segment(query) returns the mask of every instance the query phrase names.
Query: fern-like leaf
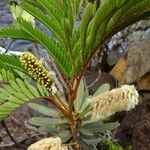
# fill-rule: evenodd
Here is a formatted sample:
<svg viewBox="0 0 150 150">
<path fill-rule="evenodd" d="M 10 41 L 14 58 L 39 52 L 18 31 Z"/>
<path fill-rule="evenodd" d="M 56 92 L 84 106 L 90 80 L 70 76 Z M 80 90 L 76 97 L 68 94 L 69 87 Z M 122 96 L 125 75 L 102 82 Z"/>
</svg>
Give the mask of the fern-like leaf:
<svg viewBox="0 0 150 150">
<path fill-rule="evenodd" d="M 12 26 L 13 27 L 1 28 L 0 29 L 0 37 L 10 38 L 15 39 L 22 39 L 31 41 L 36 42 L 34 38 L 33 40 L 33 38 L 28 35 L 30 34 L 28 34 L 24 31 L 23 30 Z"/>
<path fill-rule="evenodd" d="M 8 70 L 5 70 L 3 67 L 0 71 L 0 82 L 3 82 L 1 83 L 5 82 L 9 82 L 10 80 L 14 80 L 15 78 L 14 74 Z"/>
<path fill-rule="evenodd" d="M 96 9 L 96 6 L 94 4 L 90 3 L 87 5 L 87 7 L 82 20 L 81 23 L 81 30 L 80 34 L 81 42 L 81 48 L 83 55 L 83 60 L 85 56 L 86 41 L 87 37 L 87 32 L 88 26 L 90 22 L 91 21 Z"/>
<path fill-rule="evenodd" d="M 130 25 L 147 16 L 150 15 L 150 0 L 146 0 L 140 1 L 142 0 L 134 0 L 136 1 L 128 0 L 124 1 L 121 3 L 118 2 L 118 0 L 113 0 L 110 2 L 109 0 L 105 0 L 101 5 L 97 11 L 96 14 L 93 19 L 89 25 L 91 27 L 88 27 L 89 29 L 88 33 L 89 35 L 86 40 L 87 40 L 86 43 L 85 56 L 83 61 L 87 60 L 88 62 L 89 58 L 90 57 L 91 57 L 98 48 L 100 45 L 101 47 L 103 43 L 112 36 L 119 31 Z"/>
<path fill-rule="evenodd" d="M 26 2 L 26 0 L 23 0 L 21 3 L 21 5 L 23 8 L 25 10 L 40 21 L 41 22 L 55 35 L 58 40 L 62 45 L 63 46 L 65 47 L 65 43 L 66 45 L 65 41 L 61 27 L 59 23 L 46 14 L 44 13 L 40 10 L 34 6 L 29 3 Z"/>
<path fill-rule="evenodd" d="M 55 60 L 58 65 L 65 75 L 65 76 L 70 77 L 72 76 L 72 66 L 70 62 L 70 58 L 67 52 L 68 51 L 65 51 L 62 47 L 46 34 L 36 27 L 34 27 L 28 22 L 22 19 L 18 19 L 17 21 L 20 25 L 24 31 L 25 31 L 33 38 L 41 44 Z"/>
<path fill-rule="evenodd" d="M 37 4 L 39 4 L 44 10 L 45 8 L 45 10 L 50 16 L 61 24 L 61 21 L 63 17 L 64 12 L 63 14 L 62 10 L 62 5 L 65 4 L 61 1 L 63 0 L 54 0 L 46 1 L 40 0 L 36 0 Z"/>
<path fill-rule="evenodd" d="M 26 74 L 28 74 L 22 65 L 20 61 L 18 56 L 12 55 L 0 54 L 0 69 L 4 68 L 10 70 L 11 70 L 13 69 L 18 70 Z"/>
<path fill-rule="evenodd" d="M 43 92 L 43 94 L 38 90 L 40 89 L 44 90 L 43 89 L 43 86 L 40 86 L 39 84 L 38 88 L 37 88 L 30 83 L 26 80 L 23 81 L 23 80 L 17 78 L 16 80 L 11 80 L 10 79 L 9 84 L 3 84 L 0 88 L 0 121 L 1 121 L 10 114 L 22 105 L 30 100 L 39 98 L 45 96 L 47 96 L 48 91 L 45 88 L 46 92 Z"/>
</svg>

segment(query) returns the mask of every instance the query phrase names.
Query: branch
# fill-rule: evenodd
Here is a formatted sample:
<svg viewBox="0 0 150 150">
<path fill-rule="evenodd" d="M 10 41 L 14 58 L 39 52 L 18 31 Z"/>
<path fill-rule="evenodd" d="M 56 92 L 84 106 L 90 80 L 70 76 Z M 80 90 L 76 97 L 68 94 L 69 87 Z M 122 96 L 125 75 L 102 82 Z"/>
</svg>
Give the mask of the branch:
<svg viewBox="0 0 150 150">
<path fill-rule="evenodd" d="M 40 97 L 40 98 L 45 100 L 49 102 L 54 105 L 57 109 L 61 111 L 64 116 L 68 118 L 69 116 L 68 110 L 64 108 L 61 104 L 61 102 L 60 104 L 57 100 L 56 102 L 52 97 Z"/>
</svg>

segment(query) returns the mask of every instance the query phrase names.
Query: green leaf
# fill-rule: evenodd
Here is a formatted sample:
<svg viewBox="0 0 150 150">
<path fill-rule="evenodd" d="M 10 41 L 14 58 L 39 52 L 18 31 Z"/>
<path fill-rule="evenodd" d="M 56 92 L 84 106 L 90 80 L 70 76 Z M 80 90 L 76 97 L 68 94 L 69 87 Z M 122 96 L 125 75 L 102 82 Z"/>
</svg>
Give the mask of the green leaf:
<svg viewBox="0 0 150 150">
<path fill-rule="evenodd" d="M 45 33 L 43 32 L 39 29 L 28 22 L 22 19 L 17 19 L 17 21 L 23 30 L 25 31 L 40 44 L 47 50 L 49 54 L 53 57 L 60 68 L 64 74 L 65 76 L 70 77 L 72 76 L 72 66 L 71 62 L 70 57 L 66 50 L 63 49 L 60 44 L 55 41 L 49 36 Z"/>
<path fill-rule="evenodd" d="M 83 101 L 84 95 L 84 82 L 82 79 L 81 81 L 78 88 L 76 98 L 74 101 L 74 107 L 76 112 L 80 111 L 81 106 Z"/>
<path fill-rule="evenodd" d="M 55 135 L 55 136 L 60 137 L 63 143 L 67 142 L 70 138 L 71 140 L 72 134 L 69 132 L 71 131 L 65 130 L 61 132 L 60 133 Z"/>
<path fill-rule="evenodd" d="M 63 18 L 63 14 L 64 14 L 62 10 L 62 5 L 65 3 L 62 3 L 63 2 L 57 0 L 49 2 L 50 1 L 36 0 L 39 5 L 46 10 L 46 11 L 52 18 L 56 20 L 60 23 L 61 23 L 61 19 Z M 57 4 L 59 4 L 60 2 L 60 5 Z"/>
<path fill-rule="evenodd" d="M 81 128 L 82 131 L 84 129 L 90 131 L 88 132 L 92 131 L 90 132 L 95 132 L 96 133 L 97 132 L 102 133 L 106 131 L 110 131 L 115 129 L 119 125 L 118 122 L 104 123 L 99 120 L 95 121 L 95 123 L 92 119 L 91 122 L 89 119 L 89 122 L 85 121 L 84 123 L 83 121 L 83 124 Z"/>
<path fill-rule="evenodd" d="M 43 130 L 50 133 L 50 134 L 54 136 L 60 132 L 61 131 L 57 128 L 50 126 L 52 127 L 42 126 L 38 128 L 41 130 Z"/>
<path fill-rule="evenodd" d="M 110 85 L 106 83 L 102 85 L 96 90 L 96 91 L 93 95 L 93 97 L 95 97 L 106 92 L 110 90 Z"/>
<path fill-rule="evenodd" d="M 21 99 L 15 96 L 11 95 L 10 95 L 7 100 L 10 102 L 18 104 L 20 104 L 20 105 L 25 103 L 26 102 Z"/>
<path fill-rule="evenodd" d="M 10 80 L 9 83 L 10 84 L 3 84 L 0 88 L 0 121 L 4 119 L 4 117 L 8 116 L 10 114 L 22 105 L 35 97 L 35 95 L 39 97 L 36 97 L 36 98 L 40 98 L 41 96 L 37 89 L 27 81 L 25 79 L 25 81 L 18 79 L 14 80 Z M 46 93 L 45 95 L 42 96 L 46 96 Z M 33 95 L 30 94 L 32 93 Z"/>
<path fill-rule="evenodd" d="M 26 85 L 29 90 L 30 88 L 30 92 L 36 97 L 40 97 L 40 95 L 37 89 L 26 80 L 24 80 L 25 84 Z"/>
<path fill-rule="evenodd" d="M 3 77 L 4 82 L 5 81 L 8 81 L 7 74 L 6 70 L 4 68 L 3 70 L 2 68 L 1 73 Z"/>
<path fill-rule="evenodd" d="M 78 130 L 83 134 L 87 136 L 93 136 L 95 134 L 89 130 L 82 128 Z"/>
<path fill-rule="evenodd" d="M 80 137 L 79 143 L 80 143 L 82 148 L 84 149 L 82 150 L 95 150 L 95 148 L 94 148 L 90 145 L 89 145 L 87 141 L 86 143 L 82 137 Z"/>
<path fill-rule="evenodd" d="M 83 139 L 84 141 L 90 145 L 97 144 L 102 140 L 102 137 L 94 138 L 94 137 L 91 139 Z"/>
<path fill-rule="evenodd" d="M 123 0 L 119 1 L 121 0 L 116 0 L 116 5 L 118 8 L 122 6 L 126 1 L 127 0 Z"/>
<path fill-rule="evenodd" d="M 34 110 L 41 113 L 42 114 L 52 117 L 59 117 L 60 116 L 59 112 L 53 109 L 54 108 L 48 108 L 50 107 L 43 106 L 39 104 L 33 103 L 29 103 L 28 106 Z"/>
<path fill-rule="evenodd" d="M 102 123 L 102 121 L 93 119 L 89 119 L 91 120 L 84 121 L 82 124 L 81 128 L 87 129 L 88 130 L 92 130 L 94 128 L 98 128 Z"/>
<path fill-rule="evenodd" d="M 103 123 L 103 124 L 99 126 L 98 130 L 101 132 L 110 131 L 116 129 L 119 125 L 119 123 L 117 122 L 112 122 L 110 123 Z M 94 129 L 93 130 L 94 132 Z"/>
<path fill-rule="evenodd" d="M 28 90 L 24 82 L 22 82 L 22 80 L 17 78 L 16 81 L 18 85 L 20 88 L 20 89 L 24 95 L 26 95 L 29 99 L 33 99 L 34 97 L 34 95 L 30 92 L 29 88 Z"/>
<path fill-rule="evenodd" d="M 45 91 L 42 86 L 38 83 L 37 84 L 37 88 L 41 95 L 44 96 L 45 95 Z M 47 94 L 48 91 L 46 91 Z M 48 97 L 49 93 L 48 95 L 46 94 Z M 46 88 L 45 87 L 45 89 L 46 89 Z"/>
<path fill-rule="evenodd" d="M 93 46 L 95 39 L 97 35 L 96 35 L 98 30 L 101 26 L 101 25 L 104 21 L 105 19 L 109 19 L 116 11 L 117 10 L 115 4 L 116 0 L 111 0 L 111 3 L 109 0 L 105 0 L 100 6 L 97 11 L 96 14 L 93 19 L 92 23 L 89 37 L 87 45 L 87 49 L 90 50 L 94 48 Z M 99 34 L 98 36 L 100 36 Z"/>
<path fill-rule="evenodd" d="M 46 96 L 49 96 L 50 95 L 49 92 L 43 84 L 41 87 L 41 91 L 43 88 L 43 92 L 44 91 Z M 44 96 L 43 94 L 42 96 Z"/>
<path fill-rule="evenodd" d="M 55 118 L 50 118 L 38 117 L 35 117 L 31 118 L 27 121 L 31 124 L 37 126 L 48 126 L 46 127 L 54 126 L 58 126 L 68 123 L 68 120 L 67 119 L 63 119 L 59 118 L 61 119 Z"/>
<path fill-rule="evenodd" d="M 17 92 L 21 91 L 20 87 L 19 86 L 16 82 L 17 81 L 11 81 L 13 80 L 9 81 L 11 87 Z"/>
<path fill-rule="evenodd" d="M 4 68 L 5 69 L 12 70 L 10 69 L 15 69 L 20 71 L 26 74 L 27 74 L 26 70 L 25 70 L 20 61 L 18 56 L 11 55 L 1 54 L 0 55 L 0 69 Z M 5 78 L 7 78 L 6 76 Z"/>
<path fill-rule="evenodd" d="M 56 37 L 63 46 L 65 46 L 64 43 L 65 45 L 64 41 L 65 43 L 64 39 L 65 41 L 60 24 L 53 19 L 49 17 L 49 16 L 44 13 L 38 8 L 33 5 L 30 4 L 30 2 L 28 2 L 25 0 L 23 0 L 21 3 L 21 5 L 23 8 L 24 9 L 28 12 L 33 16 L 43 23 Z"/>
<path fill-rule="evenodd" d="M 11 26 L 11 27 L 4 28 L 0 28 L 0 37 L 10 38 L 15 39 L 22 39 L 31 41 L 36 42 L 35 39 L 34 39 L 30 36 L 28 36 L 30 35 L 21 29 Z"/>
<path fill-rule="evenodd" d="M 85 53 L 86 44 L 87 32 L 88 26 L 91 20 L 93 15 L 94 15 L 96 8 L 96 6 L 92 3 L 88 3 L 88 5 L 87 6 L 81 22 L 80 31 L 81 45 L 81 49 L 83 53 L 83 59 L 85 56 L 84 52 Z"/>
</svg>

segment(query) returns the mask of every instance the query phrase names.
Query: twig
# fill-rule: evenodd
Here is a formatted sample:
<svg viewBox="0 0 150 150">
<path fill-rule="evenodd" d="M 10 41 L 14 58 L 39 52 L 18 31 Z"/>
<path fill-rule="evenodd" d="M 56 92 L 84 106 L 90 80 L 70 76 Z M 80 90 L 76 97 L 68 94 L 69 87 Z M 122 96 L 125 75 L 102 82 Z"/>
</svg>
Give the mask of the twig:
<svg viewBox="0 0 150 150">
<path fill-rule="evenodd" d="M 69 115 L 68 110 L 63 107 L 60 102 L 55 100 L 51 97 L 40 97 L 40 98 L 49 102 L 55 106 L 57 108 L 59 109 L 57 110 L 60 110 L 64 116 L 68 118 Z"/>
</svg>

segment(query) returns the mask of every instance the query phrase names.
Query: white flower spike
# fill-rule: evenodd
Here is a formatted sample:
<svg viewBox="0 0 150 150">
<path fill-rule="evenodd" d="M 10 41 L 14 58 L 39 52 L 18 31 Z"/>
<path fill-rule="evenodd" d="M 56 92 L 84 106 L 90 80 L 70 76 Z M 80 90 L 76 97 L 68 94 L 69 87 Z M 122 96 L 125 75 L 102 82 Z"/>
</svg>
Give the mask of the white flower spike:
<svg viewBox="0 0 150 150">
<path fill-rule="evenodd" d="M 127 111 L 128 111 L 134 108 L 138 103 L 139 102 L 138 99 L 139 96 L 137 91 L 134 86 L 135 85 L 125 85 L 120 88 L 114 89 L 110 91 L 109 91 L 91 99 L 92 111 L 92 118 L 99 119 L 103 119 L 112 115 L 116 113 L 116 112 Z"/>
<path fill-rule="evenodd" d="M 60 138 L 58 137 L 53 138 L 55 137 L 53 137 L 49 137 L 51 138 L 46 138 L 36 142 L 37 143 L 32 144 L 28 149 L 29 150 L 68 150 L 68 148 L 64 146 L 63 145 Z"/>
</svg>

